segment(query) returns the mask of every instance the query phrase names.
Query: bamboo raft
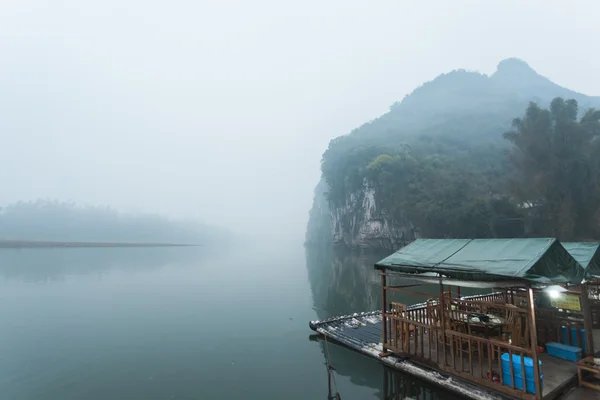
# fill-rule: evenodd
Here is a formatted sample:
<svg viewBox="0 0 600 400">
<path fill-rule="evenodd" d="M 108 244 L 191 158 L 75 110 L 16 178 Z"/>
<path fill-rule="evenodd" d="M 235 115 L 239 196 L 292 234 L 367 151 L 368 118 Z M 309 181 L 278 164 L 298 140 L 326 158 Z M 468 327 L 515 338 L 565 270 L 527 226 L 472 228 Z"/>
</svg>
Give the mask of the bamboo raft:
<svg viewBox="0 0 600 400">
<path fill-rule="evenodd" d="M 392 355 L 387 357 L 379 357 L 382 350 L 381 338 L 382 326 L 381 311 L 372 311 L 330 318 L 322 321 L 310 321 L 309 326 L 312 330 L 330 339 L 335 343 L 343 345 L 375 359 L 397 370 L 414 376 L 441 388 L 469 399 L 478 400 L 500 400 L 508 398 L 500 395 L 488 392 L 472 384 L 465 382 L 412 362 L 409 358 Z"/>
<path fill-rule="evenodd" d="M 373 311 L 335 317 L 320 321 L 311 321 L 308 326 L 314 331 L 326 337 L 333 342 L 350 348 L 372 358 L 376 359 L 387 366 L 416 377 L 433 385 L 468 399 L 479 400 L 491 400 L 514 399 L 515 397 L 488 389 L 435 369 L 423 364 L 409 356 L 390 355 L 385 357 L 380 356 L 383 349 L 381 341 L 382 323 L 381 311 Z M 566 389 L 572 387 L 576 379 L 576 369 L 574 365 L 563 360 L 543 354 L 539 356 L 543 362 L 545 378 L 544 382 L 543 399 L 550 399 L 561 398 Z M 416 309 L 419 305 L 413 305 Z"/>
</svg>

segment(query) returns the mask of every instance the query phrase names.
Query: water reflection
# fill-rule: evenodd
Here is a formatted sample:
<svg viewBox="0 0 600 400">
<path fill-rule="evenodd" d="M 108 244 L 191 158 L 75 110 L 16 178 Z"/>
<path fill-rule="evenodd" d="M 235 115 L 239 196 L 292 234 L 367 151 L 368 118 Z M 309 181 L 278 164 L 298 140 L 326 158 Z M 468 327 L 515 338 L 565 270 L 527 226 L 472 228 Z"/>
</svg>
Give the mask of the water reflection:
<svg viewBox="0 0 600 400">
<path fill-rule="evenodd" d="M 381 298 L 381 282 L 379 274 L 374 268 L 374 264 L 389 254 L 385 253 L 356 253 L 334 249 L 330 246 L 314 246 L 306 248 L 307 269 L 313 296 L 313 304 L 319 319 L 351 313 L 378 310 L 382 309 Z M 408 304 L 413 304 L 425 301 L 428 296 L 388 292 L 388 300 Z M 434 285 L 426 285 L 414 290 L 433 296 L 439 294 L 439 288 Z M 417 283 L 412 280 L 400 278 L 388 279 L 388 284 L 395 285 Z"/>
<path fill-rule="evenodd" d="M 317 335 L 312 335 L 311 340 L 319 343 L 325 359 L 328 350 L 336 375 L 348 378 L 353 384 L 374 389 L 376 393 L 375 398 L 383 400 L 407 400 L 411 399 L 418 400 L 457 400 L 461 398 L 443 391 L 437 387 L 394 369 L 389 368 L 376 361 L 365 357 L 354 351 L 330 342 L 325 343 L 322 337 Z M 340 392 L 341 398 L 352 398 L 342 388 Z M 335 386 L 332 385 L 331 395 L 335 395 Z M 322 398 L 336 398 L 328 394 Z M 322 373 L 326 374 L 325 361 Z"/>
<path fill-rule="evenodd" d="M 381 399 L 390 400 L 402 400 L 406 399 L 423 400 L 458 400 L 460 398 L 442 391 L 436 388 L 408 375 L 402 374 L 390 368 L 384 367 L 383 376 L 383 387 Z"/>
<path fill-rule="evenodd" d="M 377 310 L 381 309 L 381 290 L 379 273 L 373 268 L 376 262 L 388 255 L 387 253 L 355 253 L 333 249 L 329 246 L 307 246 L 306 251 L 307 270 L 313 298 L 313 305 L 319 319 L 357 312 Z M 397 371 L 388 368 L 376 361 L 347 348 L 324 340 L 315 334 L 310 339 L 317 342 L 324 357 L 323 375 L 327 374 L 325 366 L 328 353 L 336 374 L 348 378 L 352 384 L 375 389 L 375 398 L 386 399 L 457 399 L 446 392 Z M 418 303 L 427 300 L 424 296 L 394 293 L 388 295 L 390 301 L 397 301 L 406 304 Z M 418 290 L 433 295 L 440 293 L 436 285 L 420 286 Z M 413 282 L 405 279 L 396 279 L 390 284 L 404 284 Z M 353 395 L 340 391 L 341 398 L 348 398 Z"/>
<path fill-rule="evenodd" d="M 331 364 L 335 369 L 335 374 L 341 376 L 346 377 L 355 385 L 372 388 L 379 392 L 381 389 L 381 374 L 383 370 L 383 365 L 375 360 L 368 358 L 361 354 L 353 350 L 329 341 L 325 342 L 324 337 L 314 334 L 309 339 L 317 343 L 323 355 L 323 375 L 327 375 L 326 367 L 328 357 Z M 348 397 L 348 394 L 341 391 L 342 398 Z"/>
<path fill-rule="evenodd" d="M 340 251 L 336 251 L 329 246 L 306 247 L 306 255 L 308 275 L 313 297 L 313 305 L 320 319 L 352 312 L 381 309 L 381 296 L 380 279 L 373 267 L 374 263 L 383 257 L 379 254 L 358 254 Z"/>
<path fill-rule="evenodd" d="M 33 283 L 56 281 L 62 281 L 66 276 L 79 275 L 103 275 L 114 269 L 141 270 L 147 271 L 171 264 L 179 264 L 191 261 L 197 262 L 207 257 L 214 252 L 202 247 L 163 247 L 135 248 L 61 248 L 27 249 L 0 249 L 0 276 L 7 279 Z"/>
</svg>

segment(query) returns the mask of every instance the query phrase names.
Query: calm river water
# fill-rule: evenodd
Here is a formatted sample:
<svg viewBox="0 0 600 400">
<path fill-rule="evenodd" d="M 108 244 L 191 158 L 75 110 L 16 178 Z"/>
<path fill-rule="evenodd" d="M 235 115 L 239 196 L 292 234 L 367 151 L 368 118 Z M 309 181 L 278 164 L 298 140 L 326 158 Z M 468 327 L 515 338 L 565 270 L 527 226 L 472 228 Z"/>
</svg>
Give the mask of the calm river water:
<svg viewBox="0 0 600 400">
<path fill-rule="evenodd" d="M 352 312 L 380 309 L 380 295 L 377 277 L 371 267 L 378 256 L 361 257 L 335 253 L 327 249 L 305 249 L 301 242 L 276 246 L 251 246 L 209 251 L 197 248 L 105 249 L 56 249 L 0 250 L 0 394 L 5 399 L 327 399 L 327 380 L 323 342 L 315 339 L 307 321 Z M 452 398 L 411 378 L 385 369 L 381 364 L 347 349 L 329 344 L 330 359 L 336 370 L 336 382 L 342 399 L 381 399 L 392 394 L 384 385 L 393 386 L 398 398 Z"/>
</svg>

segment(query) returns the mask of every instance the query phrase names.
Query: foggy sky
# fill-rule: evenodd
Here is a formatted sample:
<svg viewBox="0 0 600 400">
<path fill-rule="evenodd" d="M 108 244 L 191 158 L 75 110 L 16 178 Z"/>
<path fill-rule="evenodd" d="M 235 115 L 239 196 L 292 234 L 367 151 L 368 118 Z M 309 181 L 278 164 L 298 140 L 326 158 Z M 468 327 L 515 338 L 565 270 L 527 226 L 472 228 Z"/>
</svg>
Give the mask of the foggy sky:
<svg viewBox="0 0 600 400">
<path fill-rule="evenodd" d="M 245 232 L 252 230 L 303 234 L 315 184 L 319 178 L 320 158 L 330 139 L 386 112 L 389 106 L 424 82 L 458 67 L 491 74 L 500 60 L 510 57 L 524 58 L 535 70 L 564 86 L 587 94 L 600 95 L 600 58 L 594 48 L 599 34 L 600 3 L 548 1 L 443 1 L 433 2 L 324 0 L 182 1 L 45 1 L 3 0 L 0 5 L 0 203 L 41 197 L 75 201 L 84 204 L 106 204 L 125 210 L 157 212 L 176 217 L 192 217 Z"/>
</svg>

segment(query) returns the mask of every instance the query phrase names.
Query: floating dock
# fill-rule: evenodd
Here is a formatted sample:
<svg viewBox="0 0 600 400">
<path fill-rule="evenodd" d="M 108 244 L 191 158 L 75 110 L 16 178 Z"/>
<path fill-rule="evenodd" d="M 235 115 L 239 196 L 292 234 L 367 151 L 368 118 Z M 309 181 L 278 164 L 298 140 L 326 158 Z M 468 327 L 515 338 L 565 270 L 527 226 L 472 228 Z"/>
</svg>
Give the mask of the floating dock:
<svg viewBox="0 0 600 400">
<path fill-rule="evenodd" d="M 441 388 L 469 399 L 478 400 L 489 400 L 514 399 L 514 397 L 479 386 L 443 372 L 438 371 L 409 358 L 392 355 L 381 357 L 382 347 L 382 318 L 381 311 L 374 311 L 330 318 L 322 321 L 311 321 L 309 325 L 311 329 L 325 336 L 332 341 L 345 346 L 376 359 L 393 368 L 414 376 Z M 543 364 L 544 376 L 543 399 L 548 400 L 560 398 L 576 383 L 576 365 L 544 354 L 539 354 Z"/>
</svg>

